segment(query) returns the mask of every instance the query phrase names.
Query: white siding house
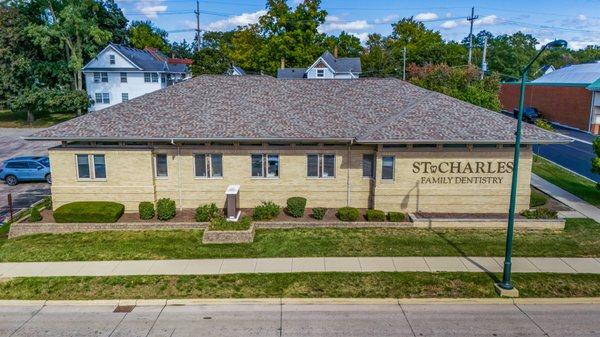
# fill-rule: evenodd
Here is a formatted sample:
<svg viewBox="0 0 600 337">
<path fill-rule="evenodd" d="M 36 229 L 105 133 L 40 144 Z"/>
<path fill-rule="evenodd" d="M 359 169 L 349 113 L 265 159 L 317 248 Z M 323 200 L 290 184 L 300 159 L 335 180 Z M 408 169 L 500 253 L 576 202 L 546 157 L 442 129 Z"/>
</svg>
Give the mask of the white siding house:
<svg viewBox="0 0 600 337">
<path fill-rule="evenodd" d="M 294 78 L 317 79 L 352 79 L 359 78 L 361 71 L 361 65 L 360 58 L 337 58 L 327 51 L 325 51 L 309 68 L 284 68 L 278 69 L 277 78 Z"/>
<path fill-rule="evenodd" d="M 189 77 L 189 71 L 185 60 L 168 58 L 154 50 L 143 50 L 112 44 L 111 43 L 83 68 L 87 93 L 93 101 L 90 111 L 96 111 L 117 104 L 160 89 Z"/>
</svg>

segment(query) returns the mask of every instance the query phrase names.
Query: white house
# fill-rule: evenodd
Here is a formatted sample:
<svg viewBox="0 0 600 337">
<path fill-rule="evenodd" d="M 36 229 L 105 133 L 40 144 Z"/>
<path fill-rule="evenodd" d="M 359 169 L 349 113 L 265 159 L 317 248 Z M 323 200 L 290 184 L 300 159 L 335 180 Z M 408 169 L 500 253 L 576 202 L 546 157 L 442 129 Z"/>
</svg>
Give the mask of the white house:
<svg viewBox="0 0 600 337">
<path fill-rule="evenodd" d="M 309 68 L 285 68 L 282 66 L 277 72 L 277 78 L 295 78 L 318 79 L 358 79 L 361 72 L 361 65 L 360 58 L 337 58 L 326 50 Z"/>
<path fill-rule="evenodd" d="M 157 50 L 150 48 L 143 50 L 110 43 L 93 59 L 82 68 L 85 76 L 86 89 L 93 102 L 90 111 L 96 111 L 166 87 L 190 77 L 189 66 L 193 60 L 185 59 L 169 58 Z"/>
<path fill-rule="evenodd" d="M 241 76 L 245 76 L 246 75 L 245 71 L 241 68 L 237 66 L 233 65 L 231 65 L 229 69 L 225 72 L 225 75 Z"/>
</svg>

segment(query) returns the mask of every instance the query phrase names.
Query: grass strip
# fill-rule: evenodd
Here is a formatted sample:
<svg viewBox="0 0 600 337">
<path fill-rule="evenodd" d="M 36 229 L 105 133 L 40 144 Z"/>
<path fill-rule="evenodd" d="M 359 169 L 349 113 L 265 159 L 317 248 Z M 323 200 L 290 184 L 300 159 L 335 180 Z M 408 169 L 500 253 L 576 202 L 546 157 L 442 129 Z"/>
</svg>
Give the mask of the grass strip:
<svg viewBox="0 0 600 337">
<path fill-rule="evenodd" d="M 575 195 L 593 205 L 600 208 L 600 192 L 596 187 L 595 183 L 570 172 L 558 166 L 539 156 L 534 156 L 532 168 L 532 172 L 551 183 Z"/>
<path fill-rule="evenodd" d="M 271 298 L 280 297 L 303 298 L 368 298 L 487 298 L 496 297 L 493 286 L 501 275 L 478 273 L 463 273 L 382 272 L 378 273 L 303 273 L 281 274 L 239 274 L 212 276 L 145 276 L 21 278 L 0 282 L 0 299 L 52 299 L 73 300 L 130 298 L 135 299 L 170 298 Z M 600 296 L 600 275 L 580 274 L 513 274 L 513 280 L 522 297 L 593 297 Z"/>
<path fill-rule="evenodd" d="M 84 261 L 107 260 L 230 258 L 273 257 L 357 256 L 504 256 L 505 230 L 429 229 L 386 228 L 344 229 L 312 229 L 256 230 L 255 242 L 246 244 L 228 244 L 210 245 L 202 244 L 202 231 L 148 231 L 77 233 L 71 234 L 46 234 L 26 236 L 8 240 L 0 240 L 0 262 L 49 261 Z M 514 243 L 514 256 L 545 257 L 600 257 L 600 224 L 588 219 L 568 219 L 565 230 L 542 230 L 516 231 Z"/>
</svg>

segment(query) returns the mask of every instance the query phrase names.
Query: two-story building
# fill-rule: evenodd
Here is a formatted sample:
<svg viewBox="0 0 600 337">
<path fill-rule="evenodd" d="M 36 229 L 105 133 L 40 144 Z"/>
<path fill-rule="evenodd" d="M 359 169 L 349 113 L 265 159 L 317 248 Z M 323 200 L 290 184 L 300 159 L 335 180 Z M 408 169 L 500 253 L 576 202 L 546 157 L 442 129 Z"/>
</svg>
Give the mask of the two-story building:
<svg viewBox="0 0 600 337">
<path fill-rule="evenodd" d="M 354 79 L 359 78 L 361 71 L 361 65 L 360 58 L 339 58 L 326 51 L 308 68 L 285 68 L 283 65 L 277 72 L 277 78 L 290 78 L 297 79 L 301 78 L 310 79 Z"/>
<path fill-rule="evenodd" d="M 190 77 L 189 66 L 193 60 L 185 59 L 169 58 L 156 49 L 148 48 L 142 50 L 115 44 L 110 44 L 93 59 L 82 68 L 85 76 L 86 89 L 93 102 L 90 111 L 96 111 L 166 87 Z"/>
</svg>

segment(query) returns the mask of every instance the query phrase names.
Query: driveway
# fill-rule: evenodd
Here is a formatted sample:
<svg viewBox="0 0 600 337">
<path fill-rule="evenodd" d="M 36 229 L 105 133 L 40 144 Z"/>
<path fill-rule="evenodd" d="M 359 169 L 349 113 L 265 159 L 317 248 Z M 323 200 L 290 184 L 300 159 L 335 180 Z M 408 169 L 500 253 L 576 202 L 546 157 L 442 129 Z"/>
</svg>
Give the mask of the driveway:
<svg viewBox="0 0 600 337">
<path fill-rule="evenodd" d="M 585 132 L 569 129 L 554 124 L 555 131 L 560 133 L 573 139 L 573 143 L 565 144 L 535 145 L 533 148 L 534 153 L 539 155 L 557 164 L 577 173 L 595 181 L 600 183 L 600 175 L 591 172 L 591 160 L 596 156 L 593 150 L 592 145 L 595 136 Z"/>
<path fill-rule="evenodd" d="M 38 142 L 26 141 L 20 138 L 42 130 L 41 129 L 0 128 L 0 162 L 16 156 L 37 155 L 48 155 L 47 149 L 60 144 L 59 142 Z M 13 202 L 13 207 L 15 211 L 20 209 L 29 207 L 31 204 L 39 200 L 44 196 L 50 194 L 50 188 L 49 184 L 40 182 L 21 183 L 15 186 L 9 186 L 0 181 L 0 220 L 8 216 L 8 193 L 12 194 Z"/>
</svg>

